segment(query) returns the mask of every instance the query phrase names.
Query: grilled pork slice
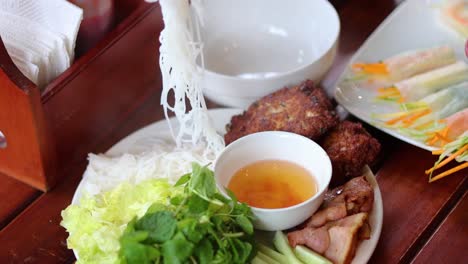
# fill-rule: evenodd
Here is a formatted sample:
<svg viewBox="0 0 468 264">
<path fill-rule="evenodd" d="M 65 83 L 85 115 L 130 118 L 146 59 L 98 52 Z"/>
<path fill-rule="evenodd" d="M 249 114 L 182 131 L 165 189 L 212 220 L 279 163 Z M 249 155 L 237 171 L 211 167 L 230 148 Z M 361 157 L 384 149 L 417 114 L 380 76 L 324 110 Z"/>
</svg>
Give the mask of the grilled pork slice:
<svg viewBox="0 0 468 264">
<path fill-rule="evenodd" d="M 322 228 L 317 228 L 307 227 L 301 230 L 291 232 L 287 234 L 288 239 L 290 246 L 294 248 L 298 245 L 306 245 L 307 247 L 320 254 L 323 254 L 329 247 L 330 240 L 327 226 L 320 227 Z"/>
<path fill-rule="evenodd" d="M 329 222 L 325 225 L 319 228 L 307 227 L 301 230 L 291 232 L 287 235 L 290 246 L 295 247 L 298 245 L 304 245 L 316 252 L 325 256 L 336 264 L 346 263 L 350 263 L 354 256 L 358 242 L 360 238 L 368 236 L 370 231 L 367 219 L 369 214 L 364 212 L 348 216 L 344 218 L 335 221 Z"/>
<path fill-rule="evenodd" d="M 341 203 L 334 204 L 324 208 L 314 214 L 307 223 L 307 226 L 316 228 L 324 225 L 328 222 L 338 220 L 343 218 L 347 216 L 347 212 L 346 205 L 344 202 L 339 202 Z"/>
<path fill-rule="evenodd" d="M 357 246 L 359 235 L 359 230 L 364 226 L 366 222 L 368 217 L 368 213 L 358 213 L 333 222 L 328 223 L 329 245 L 324 255 L 335 264 L 345 264 L 350 263 L 354 256 Z"/>
<path fill-rule="evenodd" d="M 371 231 L 370 223 L 366 220 L 363 226 L 360 228 L 359 233 L 359 240 L 370 239 Z"/>
<path fill-rule="evenodd" d="M 322 226 L 330 221 L 338 220 L 352 214 L 363 212 L 370 212 L 372 208 L 374 199 L 374 194 L 372 186 L 367 181 L 363 175 L 352 179 L 342 186 L 336 188 L 326 193 L 323 204 L 321 209 L 312 216 L 306 223 L 306 227 L 314 227 L 316 228 Z"/>
</svg>

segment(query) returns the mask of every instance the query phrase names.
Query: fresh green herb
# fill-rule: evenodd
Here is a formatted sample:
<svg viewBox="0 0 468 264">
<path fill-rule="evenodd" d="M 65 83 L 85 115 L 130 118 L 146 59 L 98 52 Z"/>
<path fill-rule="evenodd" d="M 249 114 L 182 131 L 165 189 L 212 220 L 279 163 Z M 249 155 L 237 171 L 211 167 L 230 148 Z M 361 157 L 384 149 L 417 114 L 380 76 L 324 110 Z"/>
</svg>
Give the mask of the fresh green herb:
<svg viewBox="0 0 468 264">
<path fill-rule="evenodd" d="M 192 173 L 183 175 L 175 185 L 184 188 L 183 192 L 170 197 L 168 204 L 156 203 L 151 206 L 143 217 L 130 222 L 120 239 L 120 247 L 119 256 L 123 263 L 163 263 L 167 264 L 190 263 L 206 264 L 211 263 L 247 263 L 255 255 L 253 235 L 252 214 L 248 206 L 238 202 L 233 193 L 227 190 L 230 199 L 226 198 L 217 191 L 213 172 L 206 167 L 193 163 Z"/>
</svg>

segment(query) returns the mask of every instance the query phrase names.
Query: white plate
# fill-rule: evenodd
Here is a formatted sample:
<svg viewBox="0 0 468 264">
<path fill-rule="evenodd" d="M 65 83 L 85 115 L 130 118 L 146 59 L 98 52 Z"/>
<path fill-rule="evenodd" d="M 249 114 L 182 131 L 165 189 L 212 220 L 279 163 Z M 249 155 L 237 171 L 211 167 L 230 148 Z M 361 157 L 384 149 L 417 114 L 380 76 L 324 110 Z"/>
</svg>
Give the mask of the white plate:
<svg viewBox="0 0 468 264">
<path fill-rule="evenodd" d="M 371 256 L 376 246 L 381 233 L 383 216 L 383 207 L 381 193 L 377 183 L 373 174 L 367 166 L 365 167 L 364 172 L 369 182 L 374 188 L 374 204 L 373 209 L 369 216 L 369 221 L 371 228 L 371 238 L 360 243 L 357 249 L 356 254 L 352 263 L 355 264 L 367 263 Z M 164 120 L 161 120 L 145 127 L 131 134 L 116 144 L 105 153 L 114 156 L 130 152 L 134 152 L 138 150 L 138 146 L 144 145 L 145 140 L 156 138 L 171 139 L 168 123 Z M 242 110 L 236 109 L 215 109 L 209 111 L 210 116 L 217 131 L 223 135 L 225 132 L 225 126 L 229 123 L 232 116 L 241 113 Z M 72 202 L 73 205 L 78 204 L 82 194 L 82 184 L 80 183 L 77 188 L 73 197 Z M 170 119 L 174 127 L 176 124 L 176 120 Z"/>
<path fill-rule="evenodd" d="M 440 1 L 432 0 L 407 0 L 400 4 L 369 37 L 352 58 L 349 65 L 359 61 L 371 62 L 375 62 L 405 51 L 432 47 L 446 44 L 453 47 L 456 52 L 457 58 L 466 60 L 464 53 L 464 41 L 459 35 L 443 24 L 439 16 L 437 6 Z M 372 113 L 386 113 L 399 111 L 396 105 L 374 102 L 375 93 L 365 89 L 361 89 L 351 84 L 343 84 L 342 82 L 348 73 L 349 66 L 340 77 L 337 82 L 335 93 L 335 99 L 345 108 L 351 113 L 364 121 L 389 134 L 399 139 L 424 149 L 432 151 L 434 148 L 401 134 L 396 131 L 381 127 L 375 124 L 375 120 L 371 116 Z"/>
</svg>

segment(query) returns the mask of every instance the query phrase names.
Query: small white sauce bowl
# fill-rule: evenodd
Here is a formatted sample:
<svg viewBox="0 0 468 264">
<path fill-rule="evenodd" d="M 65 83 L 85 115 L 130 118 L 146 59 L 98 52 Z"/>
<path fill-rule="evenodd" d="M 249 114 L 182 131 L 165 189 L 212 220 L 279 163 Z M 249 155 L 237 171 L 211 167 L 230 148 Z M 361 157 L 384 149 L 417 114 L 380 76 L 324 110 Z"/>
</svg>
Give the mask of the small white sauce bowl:
<svg viewBox="0 0 468 264">
<path fill-rule="evenodd" d="M 268 231 L 272 231 L 288 229 L 298 225 L 303 222 L 315 212 L 319 207 L 323 200 L 325 192 L 328 188 L 332 173 L 332 168 L 330 160 L 325 151 L 315 142 L 307 138 L 297 134 L 287 132 L 275 131 L 269 131 L 267 132 L 260 132 L 243 137 L 233 142 L 224 149 L 215 162 L 214 171 L 217 185 L 221 192 L 226 195 L 225 189 L 228 185 L 233 175 L 240 169 L 254 162 L 264 160 L 283 160 L 292 162 L 301 166 L 310 172 L 317 184 L 318 190 L 316 194 L 307 200 L 299 204 L 284 208 L 274 209 L 270 209 L 251 207 L 255 218 L 254 224 L 255 228 Z"/>
<path fill-rule="evenodd" d="M 203 17 L 203 26 L 201 30 L 201 35 L 205 44 L 203 49 L 205 70 L 203 87 L 205 96 L 218 104 L 240 108 L 246 108 L 254 101 L 283 87 L 297 84 L 306 79 L 320 81 L 331 66 L 335 57 L 340 27 L 339 17 L 333 6 L 326 0 L 296 0 L 292 1 L 266 0 L 208 0 L 204 2 Z"/>
</svg>

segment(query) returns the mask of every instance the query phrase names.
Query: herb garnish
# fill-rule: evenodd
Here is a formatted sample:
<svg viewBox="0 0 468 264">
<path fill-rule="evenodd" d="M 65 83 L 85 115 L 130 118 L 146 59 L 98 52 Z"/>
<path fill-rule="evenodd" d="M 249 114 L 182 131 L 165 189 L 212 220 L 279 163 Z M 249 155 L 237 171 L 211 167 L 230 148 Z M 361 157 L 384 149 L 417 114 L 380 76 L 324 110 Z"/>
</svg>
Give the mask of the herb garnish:
<svg viewBox="0 0 468 264">
<path fill-rule="evenodd" d="M 183 186 L 184 191 L 170 198 L 167 205 L 158 203 L 151 206 L 143 217 L 139 219 L 133 219 L 128 225 L 120 239 L 120 250 L 119 254 L 124 263 L 163 263 L 167 264 L 190 263 L 245 263 L 255 255 L 254 248 L 252 217 L 251 209 L 245 204 L 238 202 L 233 193 L 227 190 L 230 199 L 226 198 L 217 191 L 213 172 L 205 166 L 203 167 L 194 163 L 192 167 L 192 173 L 182 176 L 174 186 Z"/>
</svg>

